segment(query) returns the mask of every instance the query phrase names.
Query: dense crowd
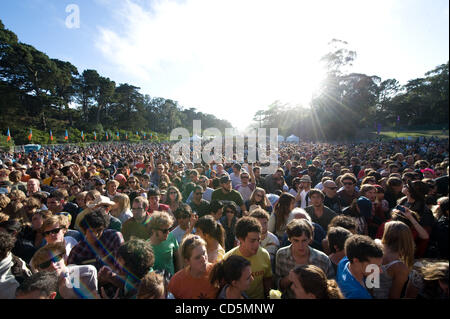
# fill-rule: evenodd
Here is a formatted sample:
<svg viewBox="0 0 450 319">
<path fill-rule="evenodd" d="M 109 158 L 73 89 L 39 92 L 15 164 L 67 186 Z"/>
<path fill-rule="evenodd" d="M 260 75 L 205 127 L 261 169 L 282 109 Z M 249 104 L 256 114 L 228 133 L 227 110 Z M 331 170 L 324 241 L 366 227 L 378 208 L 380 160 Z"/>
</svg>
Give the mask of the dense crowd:
<svg viewBox="0 0 450 319">
<path fill-rule="evenodd" d="M 435 299 L 448 298 L 448 234 L 449 196 L 448 179 L 449 163 L 448 140 L 416 140 L 350 144 L 303 143 L 295 144 L 280 143 L 278 151 L 278 168 L 273 173 L 263 176 L 260 169 L 268 163 L 253 163 L 222 157 L 222 161 L 196 164 L 170 160 L 170 143 L 117 143 L 54 147 L 32 152 L 0 153 L 0 298 L 50 298 L 73 299 L 80 298 L 155 299 L 164 298 L 187 299 L 259 299 L 275 297 L 298 299 L 363 299 L 416 298 Z"/>
</svg>

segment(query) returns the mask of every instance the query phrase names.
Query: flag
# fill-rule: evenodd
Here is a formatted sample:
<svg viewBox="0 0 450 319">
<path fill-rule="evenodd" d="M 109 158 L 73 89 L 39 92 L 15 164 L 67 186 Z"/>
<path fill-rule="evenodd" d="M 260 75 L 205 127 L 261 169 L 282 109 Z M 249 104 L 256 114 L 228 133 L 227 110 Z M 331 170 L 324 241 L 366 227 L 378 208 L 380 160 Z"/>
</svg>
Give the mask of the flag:
<svg viewBox="0 0 450 319">
<path fill-rule="evenodd" d="M 84 134 L 82 130 L 81 132 L 81 137 L 84 142 Z"/>
<path fill-rule="evenodd" d="M 139 134 L 137 130 L 136 132 L 136 136 L 139 137 Z"/>
<path fill-rule="evenodd" d="M 116 132 L 116 135 L 118 141 L 119 139 L 119 132 Z"/>
<path fill-rule="evenodd" d="M 150 137 L 152 140 L 153 136 L 152 138 L 152 133 L 150 133 Z"/>
<path fill-rule="evenodd" d="M 69 131 L 65 130 L 65 135 L 64 139 L 67 140 L 68 140 L 69 136 L 68 137 L 68 132 Z"/>
<path fill-rule="evenodd" d="M 53 140 L 52 130 L 51 129 L 49 133 L 50 135 L 50 141 L 54 141 Z"/>
<path fill-rule="evenodd" d="M 31 128 L 28 136 L 28 140 L 31 141 L 32 137 L 32 130 Z"/>
<path fill-rule="evenodd" d="M 96 140 L 96 132 L 94 130 L 94 140 Z"/>
<path fill-rule="evenodd" d="M 108 140 L 108 132 L 105 132 L 106 140 Z"/>
<path fill-rule="evenodd" d="M 8 143 L 11 139 L 10 130 L 8 127 L 7 136 L 7 141 Z"/>
<path fill-rule="evenodd" d="M 146 138 L 146 133 L 144 131 L 143 136 L 145 140 Z"/>
<path fill-rule="evenodd" d="M 126 139 L 128 139 L 128 136 L 126 132 Z"/>
</svg>

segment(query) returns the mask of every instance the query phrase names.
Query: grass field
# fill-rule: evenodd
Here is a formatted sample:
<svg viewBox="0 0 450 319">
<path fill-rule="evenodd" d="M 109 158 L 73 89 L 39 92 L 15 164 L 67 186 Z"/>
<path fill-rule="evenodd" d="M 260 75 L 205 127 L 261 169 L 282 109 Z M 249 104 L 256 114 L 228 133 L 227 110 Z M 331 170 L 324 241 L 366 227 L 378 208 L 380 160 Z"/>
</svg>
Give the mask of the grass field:
<svg viewBox="0 0 450 319">
<path fill-rule="evenodd" d="M 443 130 L 423 130 L 421 131 L 402 131 L 398 132 L 394 131 L 382 131 L 380 132 L 380 136 L 387 138 L 407 137 L 410 136 L 414 139 L 421 136 L 429 138 L 430 137 L 434 136 L 440 138 L 449 138 L 449 131 L 445 129 L 445 135 Z M 376 135 L 376 131 L 372 133 Z"/>
</svg>

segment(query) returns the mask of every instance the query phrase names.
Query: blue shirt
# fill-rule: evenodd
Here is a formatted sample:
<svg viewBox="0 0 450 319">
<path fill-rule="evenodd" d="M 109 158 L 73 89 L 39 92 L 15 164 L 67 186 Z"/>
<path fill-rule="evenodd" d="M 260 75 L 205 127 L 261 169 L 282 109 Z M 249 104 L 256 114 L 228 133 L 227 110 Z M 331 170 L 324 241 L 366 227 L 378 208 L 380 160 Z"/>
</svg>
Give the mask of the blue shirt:
<svg viewBox="0 0 450 319">
<path fill-rule="evenodd" d="M 350 262 L 346 256 L 338 263 L 337 275 L 336 279 L 339 287 L 342 293 L 346 299 L 371 299 L 373 298 L 365 287 L 360 284 L 350 272 L 349 267 Z"/>
</svg>

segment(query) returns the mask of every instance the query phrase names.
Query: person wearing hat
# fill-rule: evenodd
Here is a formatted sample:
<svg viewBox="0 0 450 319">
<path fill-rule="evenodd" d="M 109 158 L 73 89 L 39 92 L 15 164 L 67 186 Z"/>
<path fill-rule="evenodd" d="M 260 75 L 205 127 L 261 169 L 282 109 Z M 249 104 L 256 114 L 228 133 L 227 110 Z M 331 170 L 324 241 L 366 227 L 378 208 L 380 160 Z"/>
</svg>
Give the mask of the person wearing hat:
<svg viewBox="0 0 450 319">
<path fill-rule="evenodd" d="M 304 209 L 308 206 L 312 205 L 309 197 L 308 194 L 311 188 L 312 181 L 310 176 L 308 175 L 304 175 L 300 178 L 300 182 L 302 186 L 302 191 L 297 194 L 296 198 L 296 202 L 300 201 L 300 207 Z"/>
<path fill-rule="evenodd" d="M 326 180 L 328 181 L 323 182 L 323 193 L 325 194 L 324 205 L 331 209 L 337 214 L 341 214 L 342 212 L 342 206 L 338 196 L 337 195 L 337 186 L 335 182 L 331 180 Z"/>
<path fill-rule="evenodd" d="M 232 189 L 231 180 L 228 175 L 225 175 L 220 178 L 220 186 L 221 187 L 212 192 L 211 201 L 217 200 L 226 201 L 231 201 L 235 203 L 241 210 L 241 216 L 245 216 L 249 214 L 248 213 L 241 194 L 237 191 Z"/>
<path fill-rule="evenodd" d="M 86 215 L 91 212 L 95 210 L 102 211 L 105 215 L 108 221 L 107 227 L 106 228 L 115 230 L 120 232 L 122 228 L 122 224 L 119 219 L 111 215 L 109 212 L 116 203 L 105 196 L 101 195 L 88 203 L 87 208 L 76 217 L 75 226 L 76 229 L 82 230 L 81 226 L 81 222 Z"/>
</svg>

